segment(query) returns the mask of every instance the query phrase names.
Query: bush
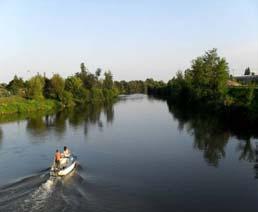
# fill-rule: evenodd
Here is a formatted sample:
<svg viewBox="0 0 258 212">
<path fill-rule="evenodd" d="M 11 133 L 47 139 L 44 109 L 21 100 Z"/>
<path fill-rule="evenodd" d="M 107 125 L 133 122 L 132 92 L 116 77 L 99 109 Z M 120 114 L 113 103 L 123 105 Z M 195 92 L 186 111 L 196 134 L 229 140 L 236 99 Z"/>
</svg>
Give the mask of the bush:
<svg viewBox="0 0 258 212">
<path fill-rule="evenodd" d="M 255 93 L 254 90 L 255 90 L 253 86 L 249 86 L 251 87 L 232 88 L 231 87 L 228 91 L 228 95 L 234 100 L 234 104 L 241 106 L 247 106 L 251 105 L 254 98 Z"/>
<path fill-rule="evenodd" d="M 0 98 L 0 114 L 22 113 L 27 113 L 39 111 L 48 111 L 60 109 L 61 107 L 60 103 L 54 100 L 30 100 L 26 99 L 16 96 L 11 96 L 13 97 Z"/>
</svg>

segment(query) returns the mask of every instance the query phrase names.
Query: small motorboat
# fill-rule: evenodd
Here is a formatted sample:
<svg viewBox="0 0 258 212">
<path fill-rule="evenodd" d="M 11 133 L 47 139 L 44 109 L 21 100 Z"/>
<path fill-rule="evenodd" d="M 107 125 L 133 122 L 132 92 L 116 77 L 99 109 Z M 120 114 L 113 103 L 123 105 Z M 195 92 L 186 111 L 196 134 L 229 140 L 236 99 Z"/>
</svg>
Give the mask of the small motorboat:
<svg viewBox="0 0 258 212">
<path fill-rule="evenodd" d="M 70 173 L 75 168 L 77 163 L 76 158 L 76 156 L 71 155 L 70 157 L 62 158 L 61 160 L 60 167 L 56 167 L 55 161 L 53 164 L 50 171 L 50 175 L 53 176 L 64 176 Z"/>
</svg>

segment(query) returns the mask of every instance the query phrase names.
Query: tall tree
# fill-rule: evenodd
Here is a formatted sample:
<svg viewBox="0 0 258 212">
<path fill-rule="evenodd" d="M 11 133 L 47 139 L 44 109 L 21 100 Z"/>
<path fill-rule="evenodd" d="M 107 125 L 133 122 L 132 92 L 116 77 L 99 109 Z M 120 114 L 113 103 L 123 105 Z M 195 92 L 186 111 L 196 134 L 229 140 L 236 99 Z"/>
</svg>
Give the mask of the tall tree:
<svg viewBox="0 0 258 212">
<path fill-rule="evenodd" d="M 28 98 L 34 99 L 38 99 L 39 100 L 44 98 L 43 94 L 43 90 L 45 82 L 44 77 L 42 77 L 42 76 L 38 74 L 39 75 L 37 75 L 33 77 L 28 81 L 27 94 Z"/>
<path fill-rule="evenodd" d="M 51 79 L 50 81 L 51 85 L 51 92 L 56 99 L 60 100 L 62 99 L 62 95 L 64 91 L 65 85 L 64 79 L 58 74 L 54 74 Z"/>
<path fill-rule="evenodd" d="M 14 80 L 11 80 L 7 86 L 7 89 L 14 95 L 20 94 L 19 93 L 22 88 L 23 90 L 24 88 L 24 82 L 22 78 L 17 77 L 17 75 L 15 75 L 13 79 Z"/>
<path fill-rule="evenodd" d="M 194 94 L 197 99 L 205 99 L 213 101 L 217 101 L 222 100 L 226 92 L 227 87 L 228 73 L 228 64 L 224 58 L 220 58 L 217 53 L 217 49 L 213 49 L 208 51 L 202 56 L 198 57 L 194 60 L 192 62 L 191 68 L 185 72 L 185 77 L 192 89 Z"/>
<path fill-rule="evenodd" d="M 251 71 L 249 67 L 247 67 L 244 72 L 244 75 L 251 75 Z"/>
<path fill-rule="evenodd" d="M 82 62 L 80 66 L 81 72 L 86 73 L 87 71 L 87 69 L 84 63 Z"/>
<path fill-rule="evenodd" d="M 68 77 L 65 81 L 65 90 L 66 90 L 72 93 L 75 98 L 80 98 L 81 96 L 81 92 L 83 87 L 83 83 L 81 79 L 80 78 L 75 76 L 70 76 L 72 77 Z"/>
<path fill-rule="evenodd" d="M 113 87 L 113 77 L 111 71 L 107 71 L 109 72 L 105 72 L 104 74 L 103 87 L 107 89 L 112 89 Z"/>
<path fill-rule="evenodd" d="M 102 70 L 99 68 L 98 68 L 95 73 L 96 77 L 99 78 L 101 74 Z"/>
<path fill-rule="evenodd" d="M 76 76 L 80 78 L 82 80 L 83 84 L 86 89 L 90 89 L 95 86 L 97 81 L 97 77 L 93 74 L 88 71 L 84 63 L 81 63 L 80 68 L 81 66 L 81 72 L 77 73 L 76 72 Z"/>
</svg>

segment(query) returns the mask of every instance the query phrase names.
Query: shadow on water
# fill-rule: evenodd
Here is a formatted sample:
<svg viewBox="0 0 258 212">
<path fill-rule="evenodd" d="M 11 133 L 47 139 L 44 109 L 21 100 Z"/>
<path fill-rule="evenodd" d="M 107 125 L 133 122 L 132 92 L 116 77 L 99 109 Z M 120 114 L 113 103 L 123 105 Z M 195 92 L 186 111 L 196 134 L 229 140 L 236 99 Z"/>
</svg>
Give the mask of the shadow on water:
<svg viewBox="0 0 258 212">
<path fill-rule="evenodd" d="M 239 160 L 245 160 L 251 162 L 255 162 L 255 147 L 250 140 L 258 137 L 258 133 L 255 129 L 248 131 L 241 129 L 238 123 L 230 124 L 226 122 L 223 118 L 216 115 L 217 114 L 206 113 L 206 111 L 199 111 L 195 109 L 190 106 L 182 105 L 166 99 L 168 108 L 174 119 L 178 120 L 178 130 L 186 130 L 188 134 L 192 135 L 194 140 L 193 142 L 194 148 L 203 152 L 203 156 L 206 161 L 211 165 L 217 167 L 221 159 L 226 157 L 225 149 L 228 142 L 231 137 L 235 137 L 240 140 L 237 147 L 237 152 L 239 152 Z"/>
<path fill-rule="evenodd" d="M 67 125 L 71 126 L 75 128 L 80 127 L 82 124 L 84 127 L 84 134 L 87 135 L 88 131 L 88 127 L 91 125 L 97 125 L 101 129 L 103 126 L 103 120 L 101 119 L 101 115 L 104 114 L 107 123 L 112 123 L 114 119 L 114 107 L 113 103 L 107 103 L 99 104 L 89 104 L 75 107 L 60 111 L 55 114 L 42 116 L 43 115 L 38 115 L 34 114 L 27 118 L 27 130 L 31 135 L 36 137 L 47 134 L 50 130 L 54 131 L 56 135 L 62 136 L 65 132 L 67 128 Z"/>
<path fill-rule="evenodd" d="M 40 113 L 22 114 L 14 114 L 2 115 L 0 118 L 0 123 L 4 123 L 17 121 L 18 122 L 26 120 L 26 124 L 27 132 L 36 137 L 45 135 L 50 131 L 48 130 L 53 130 L 57 135 L 62 136 L 65 132 L 67 128 L 67 124 L 75 128 L 81 126 L 83 123 L 84 127 L 84 134 L 87 135 L 88 131 L 88 127 L 91 125 L 97 125 L 101 130 L 103 126 L 103 120 L 101 120 L 102 113 L 106 118 L 106 122 L 112 124 L 114 117 L 114 107 L 115 101 L 112 102 L 88 104 L 78 106 L 73 108 L 69 108 L 55 113 L 54 112 L 47 114 Z M 3 135 L 3 131 L 0 127 L 0 146 Z"/>
</svg>

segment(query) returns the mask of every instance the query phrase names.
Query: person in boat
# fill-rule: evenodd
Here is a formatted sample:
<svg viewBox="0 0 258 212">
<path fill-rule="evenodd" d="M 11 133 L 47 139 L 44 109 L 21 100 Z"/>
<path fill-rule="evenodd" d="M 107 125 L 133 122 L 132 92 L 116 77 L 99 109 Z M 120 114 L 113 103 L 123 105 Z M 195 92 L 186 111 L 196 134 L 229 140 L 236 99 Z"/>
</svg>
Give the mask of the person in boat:
<svg viewBox="0 0 258 212">
<path fill-rule="evenodd" d="M 62 154 L 61 153 L 61 157 L 60 164 L 62 168 L 66 167 L 69 161 L 70 155 L 71 157 L 71 153 L 70 150 L 66 147 L 68 146 L 64 146 L 64 150 Z"/>
<path fill-rule="evenodd" d="M 67 147 L 68 146 L 64 146 L 64 148 L 63 155 L 61 155 L 65 158 L 69 158 L 71 156 L 71 152 L 70 151 Z"/>
<path fill-rule="evenodd" d="M 58 169 L 60 167 L 61 153 L 57 148 L 55 155 L 55 165 Z"/>
</svg>

